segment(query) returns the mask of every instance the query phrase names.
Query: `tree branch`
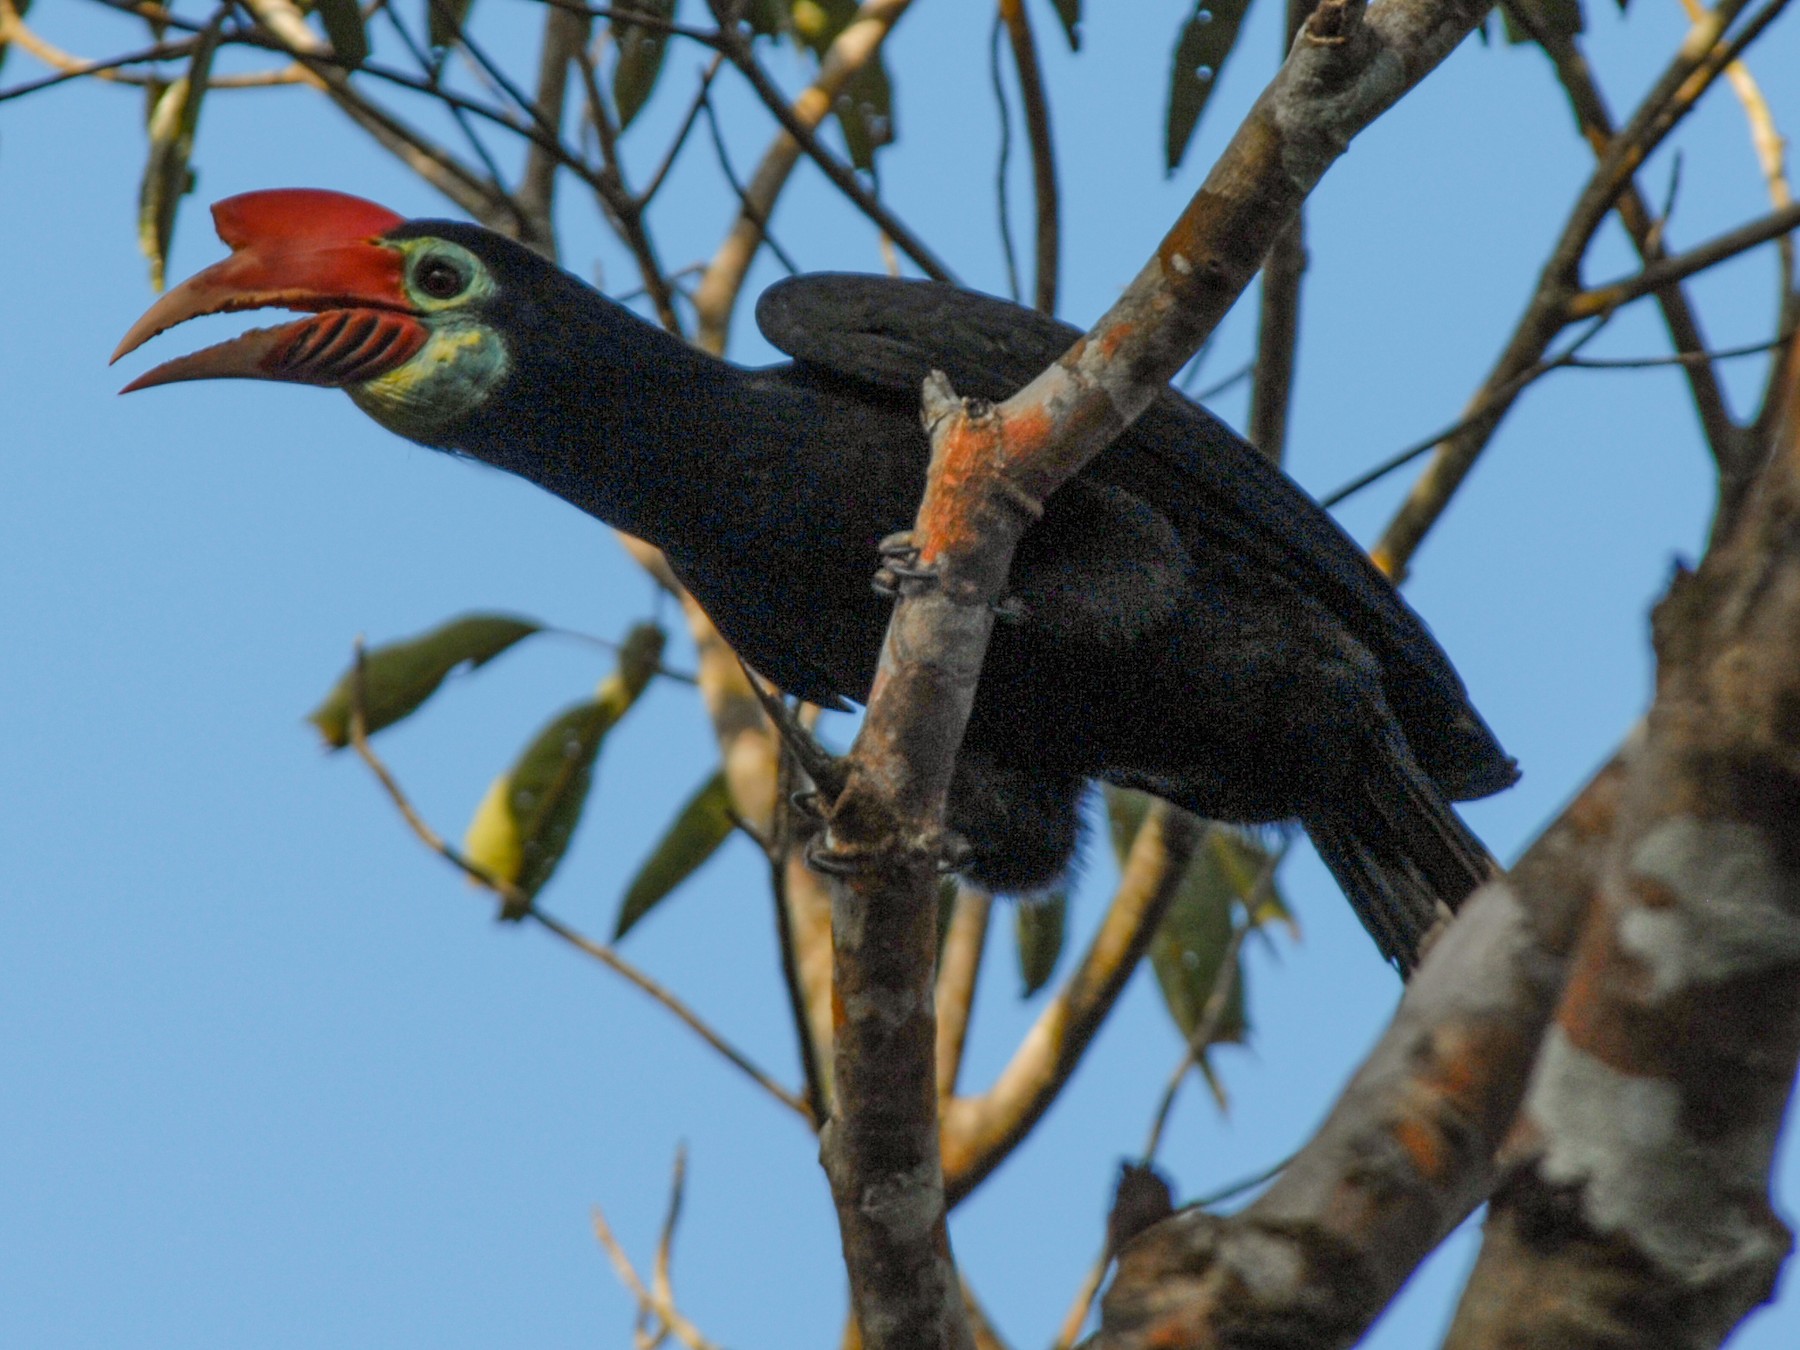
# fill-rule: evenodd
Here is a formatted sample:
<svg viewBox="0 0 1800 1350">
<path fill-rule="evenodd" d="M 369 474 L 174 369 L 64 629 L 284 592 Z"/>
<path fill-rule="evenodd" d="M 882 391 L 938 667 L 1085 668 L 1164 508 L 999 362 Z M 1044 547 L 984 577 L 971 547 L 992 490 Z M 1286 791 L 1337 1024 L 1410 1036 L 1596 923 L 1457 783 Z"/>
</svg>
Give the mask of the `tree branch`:
<svg viewBox="0 0 1800 1350">
<path fill-rule="evenodd" d="M 852 169 L 822 147 L 815 133 L 848 80 L 873 58 L 912 0 L 864 0 L 855 19 L 841 31 L 823 57 L 814 83 L 790 104 L 757 63 L 746 38 L 736 28 L 724 0 L 710 0 L 721 25 L 722 50 L 782 126 L 746 189 L 746 204 L 696 290 L 693 300 L 700 317 L 697 344 L 714 355 L 724 351 L 731 315 L 777 199 L 800 155 L 805 153 L 852 203 L 900 246 L 927 275 L 946 280 L 953 279 L 920 240 L 863 188 Z"/>
<path fill-rule="evenodd" d="M 1036 231 L 1034 307 L 1047 314 L 1055 314 L 1058 288 L 1060 226 L 1057 174 L 1048 103 L 1034 39 L 1023 0 L 999 0 L 999 14 L 1007 32 L 1017 71 L 1028 139 L 1031 151 L 1036 203 L 1035 223 Z"/>
<path fill-rule="evenodd" d="M 1490 440 L 1514 401 L 1501 392 L 1537 363 L 1570 317 L 1567 300 L 1580 291 L 1579 267 L 1599 227 L 1631 183 L 1634 171 L 1692 109 L 1712 82 L 1785 6 L 1787 0 L 1770 0 L 1733 37 L 1726 34 L 1749 0 L 1725 0 L 1692 28 L 1676 54 L 1608 148 L 1574 204 L 1522 316 L 1501 355 L 1469 405 L 1484 411 L 1467 419 L 1456 434 L 1443 442 L 1370 553 L 1379 567 L 1396 580 L 1402 578 L 1414 553 Z"/>
<path fill-rule="evenodd" d="M 1696 574 L 1681 573 L 1656 611 L 1657 697 L 1622 791 L 1617 821 L 1601 852 L 1599 898 L 1507 1150 L 1480 1257 L 1448 1339 L 1459 1350 L 1528 1344 L 1584 1349 L 1650 1343 L 1681 1350 L 1715 1347 L 1772 1289 L 1793 1237 L 1768 1204 L 1774 1150 L 1800 1055 L 1800 782 L 1800 612 L 1800 387 L 1787 398 L 1786 423 L 1740 516 L 1719 534 Z"/>
<path fill-rule="evenodd" d="M 1160 1345 L 1280 1344 L 1292 1350 L 1320 1350 L 1352 1344 L 1417 1265 L 1488 1193 L 1495 1154 L 1514 1114 L 1594 886 L 1591 843 L 1611 825 L 1623 776 L 1622 757 L 1603 770 L 1528 851 L 1510 875 L 1490 882 L 1470 898 L 1410 980 L 1391 1025 L 1349 1083 L 1316 1134 L 1249 1208 L 1226 1218 L 1189 1208 L 1142 1234 L 1120 1252 L 1118 1273 L 1103 1302 L 1103 1326 L 1094 1350 L 1132 1350 Z"/>
<path fill-rule="evenodd" d="M 835 971 L 843 1009 L 836 1067 L 839 1111 L 821 1140 L 851 1277 L 853 1306 L 872 1347 L 967 1343 L 949 1255 L 937 1143 L 930 973 L 935 944 L 932 904 L 944 798 L 1011 555 L 1047 497 L 1143 410 L 1191 356 L 1248 282 L 1304 197 L 1355 135 L 1443 59 L 1486 13 L 1484 0 L 1390 0 L 1366 13 L 1360 0 L 1326 0 L 1152 260 L 1092 332 L 1011 400 L 991 408 L 961 405 L 940 375 L 926 381 L 924 413 L 934 442 L 930 472 L 913 540 L 932 581 L 903 583 L 851 764 L 850 782 L 831 814 L 825 856 L 850 876 L 834 888 Z"/>
<path fill-rule="evenodd" d="M 1179 889 L 1205 829 L 1192 815 L 1157 801 L 1141 826 L 1124 866 L 1120 884 L 1089 947 L 1054 997 L 1048 1002 L 992 1086 L 979 1097 L 958 1097 L 944 1104 L 942 1130 L 946 1196 L 953 1206 L 995 1169 L 1026 1136 L 1061 1091 L 1113 1007 Z"/>
</svg>

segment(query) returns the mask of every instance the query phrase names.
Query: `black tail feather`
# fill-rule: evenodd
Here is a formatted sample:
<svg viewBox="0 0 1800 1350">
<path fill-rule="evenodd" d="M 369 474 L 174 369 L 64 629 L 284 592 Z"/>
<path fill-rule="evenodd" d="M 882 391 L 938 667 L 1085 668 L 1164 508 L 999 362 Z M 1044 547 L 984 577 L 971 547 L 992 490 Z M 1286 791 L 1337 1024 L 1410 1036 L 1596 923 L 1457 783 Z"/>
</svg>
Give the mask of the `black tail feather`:
<svg viewBox="0 0 1800 1350">
<path fill-rule="evenodd" d="M 1417 764 L 1396 732 L 1395 743 L 1382 744 L 1359 768 L 1359 778 L 1344 797 L 1325 803 L 1302 819 L 1317 850 L 1383 954 L 1405 976 L 1417 964 L 1421 943 L 1440 917 L 1453 911 L 1495 871 L 1496 864 L 1481 842 L 1458 817 L 1432 779 Z"/>
</svg>

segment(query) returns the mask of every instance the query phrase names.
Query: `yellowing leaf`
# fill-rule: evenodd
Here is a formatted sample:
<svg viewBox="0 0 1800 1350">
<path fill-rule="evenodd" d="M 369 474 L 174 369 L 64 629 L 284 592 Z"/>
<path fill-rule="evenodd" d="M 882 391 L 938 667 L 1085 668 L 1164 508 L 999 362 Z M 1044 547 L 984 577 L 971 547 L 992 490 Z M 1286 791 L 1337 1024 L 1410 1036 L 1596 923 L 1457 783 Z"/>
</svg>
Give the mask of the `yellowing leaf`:
<svg viewBox="0 0 1800 1350">
<path fill-rule="evenodd" d="M 219 37 L 219 19 L 202 31 L 186 74 L 165 87 L 152 103 L 148 122 L 149 152 L 140 186 L 138 221 L 139 244 L 149 260 L 152 286 L 159 291 L 164 288 L 168 250 L 181 197 L 192 190 L 191 158 L 201 104 L 207 91 L 211 65 Z"/>
<path fill-rule="evenodd" d="M 637 922 L 712 857 L 737 826 L 730 808 L 729 790 L 722 771 L 716 773 L 684 804 L 673 822 L 627 888 L 615 925 L 614 940 L 621 939 Z"/>
<path fill-rule="evenodd" d="M 585 805 L 601 743 L 644 690 L 660 659 L 664 636 L 659 628 L 644 624 L 632 630 L 621 650 L 618 669 L 603 681 L 593 700 L 569 707 L 539 731 L 511 767 L 491 785 L 465 833 L 464 854 L 469 861 L 496 878 L 515 886 L 526 903 L 550 880 L 565 853 Z M 511 902 L 502 909 L 502 919 L 524 918 L 525 906 Z"/>
<path fill-rule="evenodd" d="M 507 615 L 470 614 L 453 620 L 418 637 L 372 649 L 364 654 L 362 675 L 365 733 L 371 735 L 409 715 L 434 693 L 448 675 L 461 666 L 477 668 L 541 628 L 541 624 Z M 319 707 L 307 716 L 331 749 L 348 746 L 357 672 L 354 666 L 341 677 Z"/>
</svg>

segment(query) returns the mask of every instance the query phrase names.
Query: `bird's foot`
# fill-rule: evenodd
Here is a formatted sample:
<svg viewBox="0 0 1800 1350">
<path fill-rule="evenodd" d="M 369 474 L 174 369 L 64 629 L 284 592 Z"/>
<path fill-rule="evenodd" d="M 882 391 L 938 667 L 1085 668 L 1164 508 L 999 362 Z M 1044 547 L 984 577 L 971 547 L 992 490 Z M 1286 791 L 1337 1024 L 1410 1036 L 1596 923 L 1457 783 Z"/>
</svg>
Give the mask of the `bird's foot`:
<svg viewBox="0 0 1800 1350">
<path fill-rule="evenodd" d="M 879 867 L 881 860 L 874 850 L 844 847 L 832 839 L 827 828 L 811 838 L 805 846 L 803 854 L 807 867 L 826 876 L 847 877 L 865 874 Z M 941 875 L 954 874 L 964 869 L 974 857 L 974 849 L 967 839 L 953 831 L 943 830 L 935 833 L 920 849 L 932 857 L 936 871 Z"/>
<path fill-rule="evenodd" d="M 814 788 L 792 793 L 789 798 L 790 804 L 798 814 L 807 820 L 816 823 L 823 823 L 828 815 L 820 791 Z"/>
<path fill-rule="evenodd" d="M 897 599 L 904 594 L 912 594 L 938 581 L 937 569 L 919 564 L 920 552 L 910 531 L 900 531 L 885 537 L 877 547 L 881 563 L 871 583 L 876 593 L 890 599 Z"/>
</svg>

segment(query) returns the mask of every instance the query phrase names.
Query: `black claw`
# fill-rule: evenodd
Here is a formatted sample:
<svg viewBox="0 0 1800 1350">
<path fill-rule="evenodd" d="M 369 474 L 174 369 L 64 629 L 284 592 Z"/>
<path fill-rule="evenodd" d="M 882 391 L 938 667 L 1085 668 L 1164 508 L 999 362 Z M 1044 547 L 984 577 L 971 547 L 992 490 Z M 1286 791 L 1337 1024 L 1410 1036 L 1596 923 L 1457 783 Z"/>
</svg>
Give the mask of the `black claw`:
<svg viewBox="0 0 1800 1350">
<path fill-rule="evenodd" d="M 808 842 L 803 851 L 804 861 L 811 870 L 828 876 L 845 877 L 859 874 L 868 870 L 867 861 L 840 852 L 828 842 L 829 834 L 821 833 Z"/>
<path fill-rule="evenodd" d="M 1022 624 L 1027 616 L 1024 604 L 1015 596 L 1007 595 L 989 605 L 996 621 L 1012 625 Z"/>
<path fill-rule="evenodd" d="M 796 812 L 812 821 L 823 821 L 827 815 L 822 802 L 822 795 L 816 788 L 792 792 L 789 799 L 790 804 Z"/>
</svg>

